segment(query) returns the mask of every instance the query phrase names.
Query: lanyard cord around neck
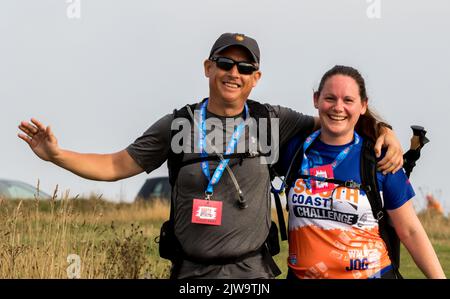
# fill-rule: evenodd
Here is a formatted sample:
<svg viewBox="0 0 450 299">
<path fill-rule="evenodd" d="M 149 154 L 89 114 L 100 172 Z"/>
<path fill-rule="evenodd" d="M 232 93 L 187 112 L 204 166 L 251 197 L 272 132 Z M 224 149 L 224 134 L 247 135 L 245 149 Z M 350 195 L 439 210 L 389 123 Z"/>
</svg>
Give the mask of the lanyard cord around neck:
<svg viewBox="0 0 450 299">
<path fill-rule="evenodd" d="M 208 99 L 202 103 L 200 113 L 200 123 L 198 123 L 193 114 L 190 108 L 188 106 L 188 111 L 195 124 L 199 129 L 201 138 L 199 138 L 199 148 L 202 149 L 201 154 L 203 158 L 205 155 L 205 151 L 206 141 L 208 141 L 209 145 L 217 155 L 220 159 L 222 164 L 228 172 L 239 195 L 239 208 L 246 208 L 247 206 L 243 194 L 235 177 L 228 164 L 229 159 L 224 159 L 223 155 L 212 145 L 210 140 L 205 136 L 204 132 L 206 132 L 206 126 L 204 127 L 205 121 L 201 121 L 206 119 L 206 110 Z M 205 169 L 202 164 L 202 170 L 205 175 L 210 181 L 208 187 L 211 182 L 209 175 L 209 163 L 207 163 Z M 249 114 L 247 104 L 245 105 L 246 119 L 249 119 Z M 211 197 L 212 193 L 205 193 L 208 200 Z M 202 117 L 202 111 L 205 112 Z M 203 138 L 204 142 L 200 140 Z M 205 130 L 201 129 L 204 128 Z"/>
<path fill-rule="evenodd" d="M 310 176 L 310 166 L 311 168 L 310 162 L 306 153 L 308 149 L 311 145 L 317 138 L 322 131 L 318 130 L 315 132 L 306 139 L 303 145 L 303 159 L 300 171 L 302 175 L 306 176 Z M 353 142 L 338 154 L 336 158 L 331 164 L 333 171 L 337 168 L 340 164 L 348 155 L 352 148 L 360 142 L 360 137 L 355 130 L 354 133 L 354 138 Z M 304 179 L 305 183 L 308 189 L 311 189 L 310 179 Z"/>
</svg>

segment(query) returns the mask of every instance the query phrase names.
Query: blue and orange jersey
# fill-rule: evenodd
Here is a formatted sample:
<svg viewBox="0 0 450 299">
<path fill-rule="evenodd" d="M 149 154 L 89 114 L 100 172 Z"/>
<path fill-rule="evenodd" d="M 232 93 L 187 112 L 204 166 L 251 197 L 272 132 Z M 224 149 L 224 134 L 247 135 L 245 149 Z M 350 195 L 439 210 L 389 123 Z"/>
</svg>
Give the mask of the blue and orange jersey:
<svg viewBox="0 0 450 299">
<path fill-rule="evenodd" d="M 290 188 L 287 199 L 289 208 L 289 250 L 288 265 L 298 278 L 363 278 L 380 277 L 381 273 L 390 268 L 391 263 L 386 246 L 379 233 L 378 221 L 374 218 L 369 200 L 363 190 L 336 186 L 330 190 L 313 193 L 310 185 L 305 184 L 305 180 L 298 178 Z M 389 210 L 395 209 L 401 206 L 415 195 L 407 177 L 403 171 L 399 171 L 395 174 L 383 175 L 377 172 L 377 178 L 380 194 L 385 208 Z M 362 147 L 362 142 L 354 146 L 348 155 L 334 170 L 333 177 L 340 180 L 351 180 L 361 183 L 360 172 L 360 158 Z M 308 158 L 315 167 L 332 163 L 336 157 L 347 145 L 339 146 L 329 146 L 316 139 L 307 153 Z"/>
</svg>

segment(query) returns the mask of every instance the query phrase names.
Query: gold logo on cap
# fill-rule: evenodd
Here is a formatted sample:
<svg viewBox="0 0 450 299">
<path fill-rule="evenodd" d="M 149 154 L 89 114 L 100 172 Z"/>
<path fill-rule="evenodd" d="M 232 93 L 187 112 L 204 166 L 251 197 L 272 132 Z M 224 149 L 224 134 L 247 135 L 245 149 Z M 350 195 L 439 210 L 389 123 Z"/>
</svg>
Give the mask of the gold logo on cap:
<svg viewBox="0 0 450 299">
<path fill-rule="evenodd" d="M 244 36 L 240 35 L 236 35 L 235 39 L 240 42 L 242 42 L 244 40 Z"/>
</svg>

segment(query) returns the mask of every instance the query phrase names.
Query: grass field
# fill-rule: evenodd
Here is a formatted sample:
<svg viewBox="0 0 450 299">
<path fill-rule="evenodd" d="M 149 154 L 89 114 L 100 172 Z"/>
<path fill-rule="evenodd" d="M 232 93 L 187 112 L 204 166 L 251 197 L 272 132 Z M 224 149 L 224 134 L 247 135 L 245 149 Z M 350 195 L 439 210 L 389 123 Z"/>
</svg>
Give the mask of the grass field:
<svg viewBox="0 0 450 299">
<path fill-rule="evenodd" d="M 60 200 L 28 200 L 24 201 L 12 200 L 0 200 L 0 278 L 71 278 L 75 277 L 86 278 L 168 278 L 170 262 L 159 258 L 158 249 L 155 239 L 159 234 L 160 225 L 169 215 L 169 208 L 160 202 L 150 203 L 112 203 L 94 198 L 86 199 L 72 199 L 67 194 Z M 447 276 L 450 277 L 450 224 L 448 219 L 441 216 L 423 212 L 420 217 L 436 250 Z M 405 278 L 420 278 L 424 277 L 414 264 L 407 251 L 402 249 L 401 271 Z M 282 249 L 276 260 L 283 272 L 279 278 L 284 278 L 286 274 L 287 243 L 282 241 Z"/>
</svg>

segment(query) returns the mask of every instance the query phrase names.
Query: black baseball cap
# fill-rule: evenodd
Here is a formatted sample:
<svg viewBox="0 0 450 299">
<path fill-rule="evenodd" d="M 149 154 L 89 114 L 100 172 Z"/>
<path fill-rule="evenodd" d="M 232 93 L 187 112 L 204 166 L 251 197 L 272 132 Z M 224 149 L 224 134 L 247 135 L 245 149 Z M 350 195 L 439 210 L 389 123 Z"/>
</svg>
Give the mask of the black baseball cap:
<svg viewBox="0 0 450 299">
<path fill-rule="evenodd" d="M 248 50 L 252 56 L 255 62 L 259 64 L 260 60 L 260 52 L 259 47 L 255 39 L 252 38 L 240 33 L 223 33 L 216 41 L 212 47 L 209 58 L 213 57 L 213 55 L 223 50 L 228 47 L 233 46 L 241 46 Z"/>
</svg>

